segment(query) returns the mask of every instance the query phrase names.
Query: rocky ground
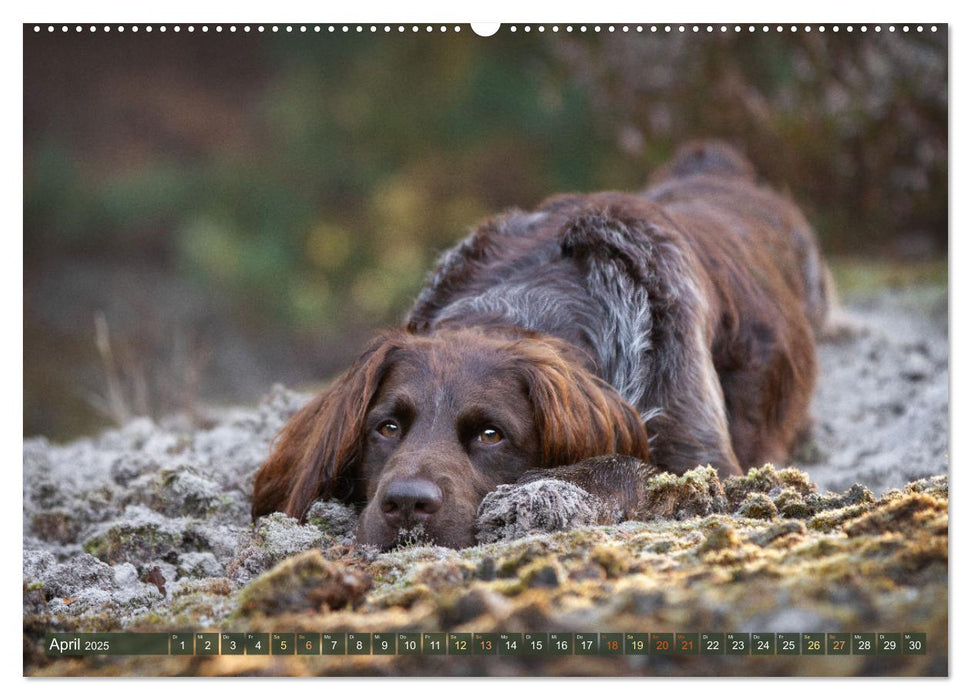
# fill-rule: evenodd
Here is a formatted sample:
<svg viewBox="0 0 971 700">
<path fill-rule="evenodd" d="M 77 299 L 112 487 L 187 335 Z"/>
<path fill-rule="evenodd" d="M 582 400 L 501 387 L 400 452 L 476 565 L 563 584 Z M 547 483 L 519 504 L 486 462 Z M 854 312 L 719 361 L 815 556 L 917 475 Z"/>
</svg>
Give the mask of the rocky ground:
<svg viewBox="0 0 971 700">
<path fill-rule="evenodd" d="M 948 566 L 948 364 L 946 292 L 941 288 L 876 293 L 849 303 L 841 329 L 823 341 L 814 438 L 787 467 L 767 467 L 721 483 L 710 469 L 655 477 L 649 483 L 651 520 L 546 532 L 522 510 L 515 526 L 490 519 L 481 522 L 480 546 L 459 551 L 416 545 L 385 553 L 355 546 L 353 510 L 336 503 L 317 503 L 304 526 L 278 514 L 251 524 L 248 513 L 253 476 L 281 425 L 308 397 L 280 388 L 255 408 L 213 411 L 206 426 L 194 428 L 176 418 L 156 423 L 146 419 L 65 446 L 34 438 L 24 443 L 24 672 L 33 675 L 439 674 L 702 675 L 942 675 L 947 674 Z M 504 631 L 927 632 L 926 656 L 419 657 L 399 656 L 89 658 L 50 660 L 42 651 L 43 633 L 51 631 Z M 541 482 L 518 500 L 571 496 L 556 482 Z"/>
</svg>

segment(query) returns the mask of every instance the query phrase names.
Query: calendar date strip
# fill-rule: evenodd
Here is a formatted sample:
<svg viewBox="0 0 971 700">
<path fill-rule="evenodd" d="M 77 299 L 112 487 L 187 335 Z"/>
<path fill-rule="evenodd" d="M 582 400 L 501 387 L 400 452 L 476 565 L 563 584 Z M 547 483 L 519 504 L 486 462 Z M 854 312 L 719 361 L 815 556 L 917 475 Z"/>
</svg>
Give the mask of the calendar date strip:
<svg viewBox="0 0 971 700">
<path fill-rule="evenodd" d="M 87 656 L 171 655 L 326 656 L 397 655 L 454 656 L 477 655 L 523 656 L 540 655 L 662 656 L 667 655 L 810 655 L 825 656 L 858 655 L 874 656 L 923 655 L 927 653 L 927 634 L 923 632 L 800 633 L 768 632 L 723 633 L 657 632 L 588 632 L 486 633 L 464 632 L 439 633 L 401 632 L 376 633 L 348 632 L 297 633 L 257 632 L 187 632 L 183 633 L 49 633 L 45 635 L 45 652 L 52 657 Z"/>
</svg>

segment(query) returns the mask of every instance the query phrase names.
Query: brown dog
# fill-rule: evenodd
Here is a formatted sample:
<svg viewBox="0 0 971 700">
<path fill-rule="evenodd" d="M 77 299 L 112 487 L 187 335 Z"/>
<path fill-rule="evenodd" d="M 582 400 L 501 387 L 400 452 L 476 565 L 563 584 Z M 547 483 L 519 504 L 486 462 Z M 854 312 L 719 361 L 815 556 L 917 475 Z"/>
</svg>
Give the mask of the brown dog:
<svg viewBox="0 0 971 700">
<path fill-rule="evenodd" d="M 431 542 L 456 547 L 472 544 L 477 510 L 484 496 L 501 484 L 534 480 L 538 473 L 576 483 L 630 517 L 642 492 L 635 460 L 588 459 L 616 454 L 633 456 L 675 473 L 709 463 L 724 477 L 765 462 L 782 462 L 809 424 L 808 409 L 816 372 L 814 335 L 826 319 L 832 289 L 812 231 L 794 204 L 756 183 L 751 165 L 729 147 L 712 142 L 687 145 L 641 194 L 606 193 L 555 197 L 531 213 L 514 210 L 487 221 L 443 257 L 401 329 L 379 336 L 338 380 L 290 420 L 256 479 L 253 517 L 280 509 L 300 519 L 315 499 L 337 497 L 361 506 L 358 540 L 388 548 L 417 525 Z"/>
</svg>

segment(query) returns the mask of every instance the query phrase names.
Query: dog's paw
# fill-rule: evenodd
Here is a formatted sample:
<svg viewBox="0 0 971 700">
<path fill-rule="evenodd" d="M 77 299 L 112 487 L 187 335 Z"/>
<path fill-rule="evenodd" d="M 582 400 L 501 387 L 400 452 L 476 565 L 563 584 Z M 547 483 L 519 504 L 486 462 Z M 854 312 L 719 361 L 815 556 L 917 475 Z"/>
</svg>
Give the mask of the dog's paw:
<svg viewBox="0 0 971 700">
<path fill-rule="evenodd" d="M 529 483 L 502 485 L 486 496 L 479 507 L 476 526 L 476 538 L 479 543 L 488 543 L 506 539 L 513 539 L 535 534 L 552 532 L 590 525 L 612 523 L 617 521 L 619 515 L 602 500 L 573 484 L 555 479 L 540 479 Z"/>
</svg>

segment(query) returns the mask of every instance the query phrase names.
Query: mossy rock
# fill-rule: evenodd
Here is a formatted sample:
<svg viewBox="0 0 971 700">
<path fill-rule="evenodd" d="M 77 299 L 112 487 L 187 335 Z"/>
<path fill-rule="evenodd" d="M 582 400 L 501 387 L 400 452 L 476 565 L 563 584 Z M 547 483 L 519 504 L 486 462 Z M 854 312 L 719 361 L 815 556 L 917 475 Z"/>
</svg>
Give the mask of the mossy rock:
<svg viewBox="0 0 971 700">
<path fill-rule="evenodd" d="M 36 512 L 30 519 L 30 528 L 37 536 L 44 540 L 64 544 L 74 542 L 84 526 L 74 513 L 64 508 L 55 508 Z"/>
<path fill-rule="evenodd" d="M 647 480 L 644 503 L 639 510 L 639 515 L 646 520 L 661 518 L 681 520 L 725 511 L 728 506 L 726 496 L 715 470 L 709 466 L 692 469 L 679 476 L 665 472 Z"/>
<path fill-rule="evenodd" d="M 109 564 L 128 562 L 138 565 L 154 560 L 175 561 L 184 548 L 182 533 L 156 523 L 118 523 L 108 527 L 99 534 L 88 539 L 83 546 L 84 551 Z"/>
<path fill-rule="evenodd" d="M 244 618 L 256 615 L 274 615 L 290 612 L 308 611 L 313 612 L 336 610 L 359 604 L 371 586 L 371 579 L 367 574 L 334 562 L 327 561 L 319 551 L 311 550 L 287 559 L 251 583 L 240 593 L 235 615 Z"/>
<path fill-rule="evenodd" d="M 732 498 L 742 498 L 733 509 L 682 518 L 660 518 L 612 526 L 593 526 L 497 542 L 457 551 L 432 546 L 410 546 L 383 553 L 350 547 L 313 548 L 285 559 L 237 593 L 231 579 L 213 579 L 213 590 L 177 584 L 167 616 L 154 611 L 138 619 L 138 624 L 161 630 L 203 615 L 222 630 L 269 629 L 364 631 L 618 631 L 668 629 L 740 629 L 799 621 L 808 628 L 837 632 L 904 627 L 932 630 L 947 629 L 947 480 L 930 480 L 875 498 L 862 486 L 837 494 L 820 493 L 796 472 L 765 467 L 753 479 L 736 478 Z M 627 657 L 617 659 L 570 657 L 565 667 L 557 657 L 373 657 L 320 659 L 246 668 L 250 673 L 395 674 L 643 674 Z M 652 668 L 652 673 L 739 675 L 947 674 L 946 643 L 919 657 L 783 657 L 684 657 Z M 692 475 L 662 476 L 654 485 L 669 499 L 672 493 L 684 495 L 663 506 L 671 513 L 713 509 L 719 492 L 704 469 Z M 329 542 L 319 529 L 278 516 L 256 527 L 253 549 L 278 554 L 301 541 Z M 220 673 L 216 660 L 203 659 L 190 669 L 196 674 Z M 185 664 L 170 671 L 187 672 Z"/>
<path fill-rule="evenodd" d="M 743 517 L 762 520 L 772 520 L 776 518 L 778 514 L 778 509 L 772 499 L 768 497 L 765 493 L 749 493 L 736 511 L 736 515 Z"/>
</svg>

